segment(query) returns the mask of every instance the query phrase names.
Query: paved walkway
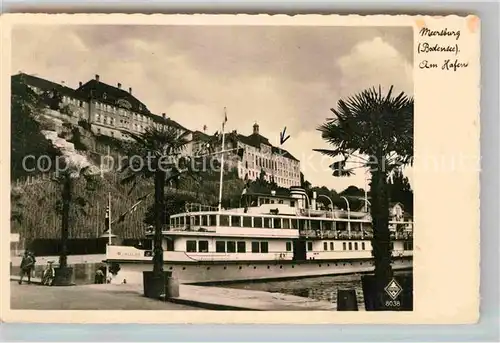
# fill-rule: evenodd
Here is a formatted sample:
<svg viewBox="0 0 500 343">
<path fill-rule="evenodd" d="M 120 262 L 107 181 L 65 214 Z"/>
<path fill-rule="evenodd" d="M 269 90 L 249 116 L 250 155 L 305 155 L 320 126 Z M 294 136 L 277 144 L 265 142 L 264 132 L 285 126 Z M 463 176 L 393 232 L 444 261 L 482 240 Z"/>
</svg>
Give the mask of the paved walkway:
<svg viewBox="0 0 500 343">
<path fill-rule="evenodd" d="M 11 282 L 11 309 L 53 309 L 76 310 L 90 309 L 113 310 L 170 310 L 174 309 L 187 310 L 195 309 L 228 310 L 283 311 L 336 310 L 336 305 L 330 302 L 279 293 L 273 293 L 261 291 L 180 284 L 179 297 L 170 299 L 166 302 L 144 298 L 142 286 L 135 284 L 95 284 L 64 287 L 49 287 L 32 284 L 19 285 L 15 282 Z M 40 279 L 32 279 L 35 283 L 39 283 Z M 19 279 L 15 276 L 11 276 L 11 280 Z"/>
<path fill-rule="evenodd" d="M 105 285 L 91 285 L 94 286 L 105 286 L 100 289 L 97 287 L 77 286 L 59 287 L 49 287 L 38 285 L 33 283 L 29 285 L 24 283 L 20 286 L 17 281 L 10 282 L 11 298 L 11 309 L 36 310 L 200 310 L 200 308 L 179 304 L 149 299 L 142 296 L 136 292 L 132 292 L 125 290 L 114 290 L 106 289 Z"/>
</svg>

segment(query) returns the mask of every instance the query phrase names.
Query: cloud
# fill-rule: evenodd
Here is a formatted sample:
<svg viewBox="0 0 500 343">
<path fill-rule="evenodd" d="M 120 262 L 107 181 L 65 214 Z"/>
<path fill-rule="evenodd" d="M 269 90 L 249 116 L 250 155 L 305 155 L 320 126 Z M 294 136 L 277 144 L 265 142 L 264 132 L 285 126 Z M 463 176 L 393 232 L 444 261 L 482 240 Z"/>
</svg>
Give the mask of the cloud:
<svg viewBox="0 0 500 343">
<path fill-rule="evenodd" d="M 339 98 L 375 85 L 395 85 L 397 89 L 413 93 L 412 66 L 412 28 L 386 27 L 278 27 L 96 26 L 19 26 L 13 30 L 13 45 L 12 74 L 20 70 L 75 87 L 98 74 L 103 82 L 113 85 L 121 83 L 124 88 L 132 87 L 134 95 L 148 106 L 151 111 L 158 114 L 163 113 L 190 129 L 195 130 L 207 125 L 209 133 L 218 130 L 223 118 L 223 108 L 227 107 L 229 129 L 245 134 L 251 134 L 253 122 L 259 122 L 261 133 L 274 144 L 279 144 L 279 134 L 285 126 L 291 137 L 283 147 L 302 160 L 306 177 L 311 183 L 341 190 L 352 184 L 364 186 L 364 175 L 343 179 L 333 178 L 327 167 L 330 161 L 311 150 L 326 146 L 316 128 L 331 115 L 329 109 L 335 106 Z"/>
</svg>

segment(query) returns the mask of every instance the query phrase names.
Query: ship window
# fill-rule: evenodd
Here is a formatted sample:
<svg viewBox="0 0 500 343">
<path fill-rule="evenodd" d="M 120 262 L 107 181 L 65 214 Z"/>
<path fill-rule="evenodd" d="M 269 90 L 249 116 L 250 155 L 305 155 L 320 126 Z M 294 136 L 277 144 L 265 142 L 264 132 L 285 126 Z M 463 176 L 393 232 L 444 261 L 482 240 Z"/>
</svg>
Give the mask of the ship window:
<svg viewBox="0 0 500 343">
<path fill-rule="evenodd" d="M 254 220 L 254 228 L 262 228 L 262 218 L 260 217 L 255 217 Z"/>
<path fill-rule="evenodd" d="M 279 202 L 279 204 L 283 204 L 283 200 L 279 200 L 278 204 Z"/>
<path fill-rule="evenodd" d="M 291 229 L 297 229 L 298 227 L 297 219 L 291 219 Z"/>
<path fill-rule="evenodd" d="M 362 242 L 361 245 L 362 250 L 365 250 L 365 242 Z"/>
<path fill-rule="evenodd" d="M 208 226 L 208 217 L 207 215 L 203 215 L 202 218 L 202 225 L 204 226 Z"/>
<path fill-rule="evenodd" d="M 236 227 L 240 227 L 241 225 L 240 226 L 241 221 L 241 217 L 239 216 L 232 216 L 231 219 L 231 226 Z"/>
<path fill-rule="evenodd" d="M 198 251 L 200 252 L 204 252 L 202 253 L 208 252 L 208 241 L 199 241 L 198 244 Z"/>
<path fill-rule="evenodd" d="M 224 253 L 225 251 L 225 241 L 216 241 L 216 252 L 219 253 Z"/>
<path fill-rule="evenodd" d="M 290 207 L 295 207 L 295 201 L 290 201 Z"/>
<path fill-rule="evenodd" d="M 195 224 L 193 225 L 198 226 L 200 225 L 200 217 L 201 216 L 198 215 L 194 216 L 195 221 L 194 219 Z"/>
<path fill-rule="evenodd" d="M 230 253 L 235 253 L 236 251 L 236 245 L 235 241 L 228 241 L 227 244 L 227 252 Z"/>
<path fill-rule="evenodd" d="M 269 251 L 268 246 L 268 242 L 260 242 L 260 247 L 261 251 L 259 252 L 264 253 L 268 253 Z"/>
<path fill-rule="evenodd" d="M 358 244 L 356 241 L 354 244 L 354 250 L 358 250 Z"/>
<path fill-rule="evenodd" d="M 180 225 L 183 226 L 184 226 L 185 222 L 185 217 L 183 216 L 181 217 L 180 218 Z"/>
<path fill-rule="evenodd" d="M 267 217 L 265 218 L 264 219 L 264 228 L 271 228 L 271 219 L 273 218 L 269 218 Z"/>
<path fill-rule="evenodd" d="M 323 243 L 324 247 L 324 250 L 327 251 L 328 249 L 328 243 L 326 242 Z"/>
<path fill-rule="evenodd" d="M 266 198 L 265 197 L 264 202 L 265 204 L 269 204 L 270 203 L 270 199 Z"/>
<path fill-rule="evenodd" d="M 308 251 L 312 251 L 313 249 L 313 245 L 311 241 L 308 241 L 307 244 L 307 249 Z"/>
<path fill-rule="evenodd" d="M 274 218 L 273 223 L 274 221 L 274 228 L 278 228 L 277 229 L 281 228 L 281 218 Z"/>
<path fill-rule="evenodd" d="M 259 247 L 260 248 L 259 242 L 252 242 L 252 253 L 259 253 L 260 251 Z"/>
<path fill-rule="evenodd" d="M 209 225 L 212 226 L 216 226 L 217 224 L 216 215 L 210 215 L 209 218 L 210 216 L 209 220 L 210 219 Z"/>
<path fill-rule="evenodd" d="M 343 250 L 346 250 L 346 242 L 343 242 Z"/>
<path fill-rule="evenodd" d="M 186 252 L 196 252 L 197 250 L 197 246 L 196 241 L 192 240 L 188 240 L 187 242 L 186 240 Z"/>
<path fill-rule="evenodd" d="M 270 203 L 273 204 L 276 202 L 274 200 L 270 200 Z"/>
<path fill-rule="evenodd" d="M 352 250 L 352 242 L 350 242 L 348 243 L 349 249 L 350 250 Z"/>
<path fill-rule="evenodd" d="M 319 230 L 320 228 L 319 223 L 321 222 L 317 220 L 312 220 L 311 223 L 311 229 L 314 230 Z"/>
<path fill-rule="evenodd" d="M 246 242 L 242 241 L 238 241 L 237 244 L 237 252 L 240 253 L 245 253 L 246 251 Z"/>
<path fill-rule="evenodd" d="M 220 218 L 220 226 L 229 226 L 229 216 L 225 215 L 221 215 Z"/>
<path fill-rule="evenodd" d="M 322 228 L 327 231 L 331 230 L 332 228 L 332 222 L 328 221 L 322 221 Z"/>
<path fill-rule="evenodd" d="M 334 250 L 334 242 L 330 242 L 330 250 Z"/>
<path fill-rule="evenodd" d="M 252 227 L 251 218 L 252 217 L 244 216 L 243 219 L 243 227 L 251 228 Z"/>
<path fill-rule="evenodd" d="M 283 225 L 283 229 L 289 229 L 290 227 L 290 219 L 286 218 L 283 218 L 282 221 Z"/>
<path fill-rule="evenodd" d="M 288 251 L 292 251 L 292 243 L 290 242 L 286 242 L 286 249 L 287 253 Z"/>
</svg>

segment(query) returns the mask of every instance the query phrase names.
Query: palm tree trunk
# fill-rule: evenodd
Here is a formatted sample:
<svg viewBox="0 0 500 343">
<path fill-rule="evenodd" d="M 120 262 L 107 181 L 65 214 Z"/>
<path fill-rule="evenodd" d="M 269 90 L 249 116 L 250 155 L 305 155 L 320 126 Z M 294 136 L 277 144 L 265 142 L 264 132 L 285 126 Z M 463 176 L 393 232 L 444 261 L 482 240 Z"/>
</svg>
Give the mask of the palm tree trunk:
<svg viewBox="0 0 500 343">
<path fill-rule="evenodd" d="M 163 272 L 163 268 L 164 260 L 163 262 L 162 231 L 164 225 L 165 217 L 164 211 L 165 213 L 165 172 L 162 170 L 157 170 L 155 174 L 155 212 L 154 243 L 153 266 L 153 274 L 156 276 L 162 276 Z"/>
<path fill-rule="evenodd" d="M 386 285 L 388 279 L 393 275 L 391 266 L 392 254 L 389 227 L 389 203 L 387 185 L 387 175 L 384 163 L 385 159 L 379 156 L 379 162 L 377 168 L 371 171 L 372 178 L 370 190 L 372 195 L 372 203 L 371 210 L 373 229 L 374 234 L 372 242 L 372 252 L 375 264 L 375 277 L 378 281 L 379 286 L 383 289 Z"/>
<path fill-rule="evenodd" d="M 65 268 L 67 267 L 67 263 L 68 247 L 67 247 L 69 235 L 69 220 L 70 206 L 72 198 L 72 181 L 69 173 L 64 176 L 63 184 L 62 197 L 62 217 L 61 228 L 61 252 L 59 260 L 59 265 L 61 269 Z"/>
</svg>

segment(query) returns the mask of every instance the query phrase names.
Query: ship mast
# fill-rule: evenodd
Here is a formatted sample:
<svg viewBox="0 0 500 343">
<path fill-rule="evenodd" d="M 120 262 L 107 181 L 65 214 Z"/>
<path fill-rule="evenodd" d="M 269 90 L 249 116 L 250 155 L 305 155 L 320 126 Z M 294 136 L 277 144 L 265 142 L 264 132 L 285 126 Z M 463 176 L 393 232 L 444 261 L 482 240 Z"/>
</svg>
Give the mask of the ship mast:
<svg viewBox="0 0 500 343">
<path fill-rule="evenodd" d="M 222 140 L 221 157 L 220 178 L 219 192 L 218 211 L 221 212 L 222 208 L 222 198 L 223 182 L 224 162 L 224 158 L 225 138 L 225 124 L 227 121 L 227 116 L 226 107 L 224 107 L 224 120 L 222 124 Z"/>
</svg>

